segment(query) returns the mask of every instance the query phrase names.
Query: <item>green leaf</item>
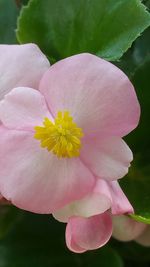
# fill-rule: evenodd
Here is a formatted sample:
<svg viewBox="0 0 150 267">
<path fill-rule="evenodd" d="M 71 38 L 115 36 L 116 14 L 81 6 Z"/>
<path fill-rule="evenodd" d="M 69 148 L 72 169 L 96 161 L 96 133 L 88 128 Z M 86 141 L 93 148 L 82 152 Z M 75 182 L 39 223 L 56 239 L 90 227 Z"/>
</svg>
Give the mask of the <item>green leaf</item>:
<svg viewBox="0 0 150 267">
<path fill-rule="evenodd" d="M 16 36 L 15 32 L 16 26 L 16 22 L 19 11 L 15 3 L 15 1 L 9 0 L 0 0 L 0 43 L 3 44 L 9 44 L 16 43 Z"/>
<path fill-rule="evenodd" d="M 140 0 L 106 0 L 79 0 L 56 0 L 31 0 L 27 6 L 23 8 L 18 21 L 17 37 L 19 42 L 22 43 L 34 42 L 43 50 L 48 57 L 58 60 L 81 52 L 90 52 L 108 60 L 118 60 L 126 50 L 130 47 L 132 43 L 150 24 L 150 16 L 145 7 Z"/>
<path fill-rule="evenodd" d="M 107 267 L 123 267 L 122 261 L 120 257 L 115 250 L 112 249 L 107 246 L 94 252 L 90 252 L 83 254 L 77 254 L 73 253 L 66 249 L 65 242 L 65 224 L 60 223 L 55 220 L 50 216 L 44 215 L 40 215 L 25 213 L 23 219 L 18 222 L 7 237 L 0 241 L 0 267 L 42 267 L 40 266 L 46 267 L 65 266 L 80 267 L 84 266 L 91 267 L 91 266 L 96 267 L 100 266 Z"/>
<path fill-rule="evenodd" d="M 125 72 L 132 81 L 132 78 L 134 83 L 134 78 L 135 72 L 144 67 L 142 66 L 147 63 L 149 61 L 150 57 L 150 44 L 149 46 L 150 40 L 150 26 L 133 44 L 133 45 L 123 57 L 117 62 L 114 63 Z"/>
</svg>

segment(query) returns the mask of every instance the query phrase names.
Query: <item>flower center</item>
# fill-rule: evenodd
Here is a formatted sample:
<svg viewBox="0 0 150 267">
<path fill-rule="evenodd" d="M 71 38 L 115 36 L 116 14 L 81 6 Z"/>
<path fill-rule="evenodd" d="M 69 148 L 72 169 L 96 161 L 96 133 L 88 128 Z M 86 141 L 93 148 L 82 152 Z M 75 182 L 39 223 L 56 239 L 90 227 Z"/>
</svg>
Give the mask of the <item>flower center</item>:
<svg viewBox="0 0 150 267">
<path fill-rule="evenodd" d="M 68 157 L 70 158 L 79 156 L 81 144 L 81 137 L 83 136 L 83 132 L 81 128 L 79 128 L 75 122 L 73 120 L 68 111 L 58 111 L 57 115 L 53 123 L 52 121 L 51 121 L 46 117 L 43 122 L 43 126 L 37 126 L 33 129 L 35 129 L 35 136 L 34 134 L 35 139 L 40 140 L 41 142 L 41 147 L 45 148 L 49 151 L 51 151 L 60 158 L 61 157 Z"/>
</svg>

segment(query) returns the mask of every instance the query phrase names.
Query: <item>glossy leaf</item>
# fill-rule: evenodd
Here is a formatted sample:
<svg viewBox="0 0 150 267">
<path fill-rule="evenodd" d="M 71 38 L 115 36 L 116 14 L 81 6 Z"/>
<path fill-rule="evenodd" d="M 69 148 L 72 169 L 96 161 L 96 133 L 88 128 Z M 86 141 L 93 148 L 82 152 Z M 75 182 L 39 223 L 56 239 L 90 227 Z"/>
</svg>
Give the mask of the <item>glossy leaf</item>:
<svg viewBox="0 0 150 267">
<path fill-rule="evenodd" d="M 146 28 L 150 25 L 150 16 L 145 7 L 140 0 L 106 0 L 89 0 L 91 1 L 83 0 L 78 1 L 74 0 L 43 0 L 30 0 L 29 4 L 23 8 L 18 21 L 17 37 L 19 42 L 22 43 L 33 42 L 39 45 L 42 50 L 46 53 L 48 57 L 58 60 L 81 52 L 90 52 L 108 60 L 114 60 L 119 59 L 126 50 L 130 47 L 132 43 L 140 34 Z"/>
</svg>

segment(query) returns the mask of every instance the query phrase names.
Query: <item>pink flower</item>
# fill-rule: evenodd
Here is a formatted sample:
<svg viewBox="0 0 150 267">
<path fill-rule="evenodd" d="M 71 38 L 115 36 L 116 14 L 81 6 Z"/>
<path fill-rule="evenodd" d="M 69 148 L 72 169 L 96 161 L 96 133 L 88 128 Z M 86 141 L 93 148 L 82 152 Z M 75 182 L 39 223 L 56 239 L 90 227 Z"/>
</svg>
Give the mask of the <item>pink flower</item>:
<svg viewBox="0 0 150 267">
<path fill-rule="evenodd" d="M 115 216 L 113 219 L 113 237 L 120 241 L 131 241 L 133 240 L 142 245 L 148 247 L 150 246 L 150 226 L 143 223 L 138 222 L 125 215 L 120 215 L 122 216 Z"/>
<path fill-rule="evenodd" d="M 52 213 L 75 201 L 85 197 L 93 191 L 95 184 L 102 180 L 107 180 L 109 185 L 113 184 L 112 180 L 116 180 L 124 176 L 128 171 L 132 157 L 132 153 L 122 138 L 138 125 L 140 110 L 134 88 L 124 73 L 112 64 L 93 55 L 87 54 L 80 54 L 63 60 L 50 67 L 46 58 L 34 44 L 17 46 L 0 46 L 1 99 L 5 95 L 0 104 L 0 118 L 1 122 L 0 131 L 0 191 L 3 196 L 19 208 L 39 213 Z M 105 221 L 110 215 L 104 215 Z"/>
<path fill-rule="evenodd" d="M 110 238 L 112 234 L 113 229 L 112 220 L 112 216 L 119 215 L 117 214 L 133 213 L 133 209 L 131 205 L 121 189 L 117 181 L 106 181 L 99 178 L 92 192 L 88 194 L 85 198 L 74 202 L 66 206 L 61 209 L 56 211 L 53 215 L 59 221 L 67 223 L 66 232 L 66 243 L 69 249 L 74 252 L 81 253 L 90 250 L 96 249 L 101 247 L 107 243 Z"/>
</svg>

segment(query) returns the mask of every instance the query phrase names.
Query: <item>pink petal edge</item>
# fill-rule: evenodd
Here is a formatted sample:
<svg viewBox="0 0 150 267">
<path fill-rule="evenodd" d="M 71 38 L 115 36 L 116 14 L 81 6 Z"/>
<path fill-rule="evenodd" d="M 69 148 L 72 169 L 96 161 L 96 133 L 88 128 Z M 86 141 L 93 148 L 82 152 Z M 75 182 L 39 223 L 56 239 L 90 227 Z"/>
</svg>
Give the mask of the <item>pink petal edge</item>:
<svg viewBox="0 0 150 267">
<path fill-rule="evenodd" d="M 99 248 L 103 246 L 107 243 L 111 236 L 112 232 L 112 222 L 111 217 L 109 213 L 106 212 L 100 215 L 94 216 L 88 218 L 74 217 L 70 218 L 66 228 L 66 243 L 68 248 L 72 251 L 77 253 L 81 253 L 86 251 L 89 250 L 93 250 Z"/>
</svg>

